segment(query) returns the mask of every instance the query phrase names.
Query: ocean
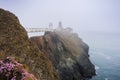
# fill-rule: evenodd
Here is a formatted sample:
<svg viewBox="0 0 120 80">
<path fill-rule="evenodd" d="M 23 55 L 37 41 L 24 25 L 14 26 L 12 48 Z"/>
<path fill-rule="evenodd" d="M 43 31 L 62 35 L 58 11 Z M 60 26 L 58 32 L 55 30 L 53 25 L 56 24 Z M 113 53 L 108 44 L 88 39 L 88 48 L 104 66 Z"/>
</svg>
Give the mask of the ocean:
<svg viewBox="0 0 120 80">
<path fill-rule="evenodd" d="M 88 44 L 90 49 L 89 51 L 90 59 L 95 66 L 96 70 L 96 74 L 98 74 L 91 79 L 92 80 L 120 80 L 120 33 L 111 33 L 95 32 L 82 32 L 84 33 L 80 32 L 82 33 L 79 32 L 79 36 L 81 37 L 84 42 Z"/>
</svg>

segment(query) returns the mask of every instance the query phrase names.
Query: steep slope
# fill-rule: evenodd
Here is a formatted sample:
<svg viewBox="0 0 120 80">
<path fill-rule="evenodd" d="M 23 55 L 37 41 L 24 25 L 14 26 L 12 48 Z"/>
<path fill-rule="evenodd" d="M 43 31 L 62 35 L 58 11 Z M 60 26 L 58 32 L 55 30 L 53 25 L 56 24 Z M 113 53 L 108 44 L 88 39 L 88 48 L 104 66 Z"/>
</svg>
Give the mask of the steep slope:
<svg viewBox="0 0 120 80">
<path fill-rule="evenodd" d="M 73 33 L 71 29 L 69 28 L 65 28 L 67 29 L 58 30 L 60 31 L 50 32 L 46 32 L 44 36 L 34 37 L 31 38 L 31 40 L 43 53 L 44 51 L 44 53 L 52 62 L 56 70 L 57 71 L 59 72 L 61 80 L 85 80 L 90 78 L 95 75 L 95 70 L 94 65 L 90 62 L 88 52 L 89 48 L 88 45 L 87 45 L 79 38 L 77 34 Z"/>
<path fill-rule="evenodd" d="M 45 55 L 41 52 L 40 51 L 40 50 L 31 43 L 28 38 L 27 33 L 24 28 L 20 25 L 19 21 L 16 16 L 8 11 L 6 11 L 2 9 L 0 9 L 0 59 L 3 59 L 7 57 L 8 56 L 16 58 L 19 62 L 24 64 L 28 66 L 31 72 L 35 74 L 34 75 L 39 79 L 37 80 L 59 80 L 59 77 L 56 72 L 53 66 L 52 65 L 52 64 L 46 56 L 45 58 Z"/>
</svg>

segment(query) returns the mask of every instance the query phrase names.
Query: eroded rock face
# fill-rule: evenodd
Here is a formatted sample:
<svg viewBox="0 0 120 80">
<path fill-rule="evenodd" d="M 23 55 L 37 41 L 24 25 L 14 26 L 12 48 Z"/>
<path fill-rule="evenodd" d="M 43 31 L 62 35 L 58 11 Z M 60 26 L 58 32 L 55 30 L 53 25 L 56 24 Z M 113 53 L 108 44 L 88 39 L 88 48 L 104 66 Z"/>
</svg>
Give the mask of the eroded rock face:
<svg viewBox="0 0 120 80">
<path fill-rule="evenodd" d="M 90 62 L 88 52 L 89 48 L 88 45 L 87 45 L 77 36 L 78 35 L 74 33 L 70 30 L 72 29 L 66 28 L 68 29 L 59 30 L 61 31 L 50 32 L 46 32 L 44 36 L 36 37 L 32 37 L 31 40 L 43 53 L 44 51 L 44 53 L 52 62 L 56 70 L 57 72 L 58 70 L 61 80 L 85 80 L 92 77 L 94 74 L 95 76 L 95 70 L 94 65 Z"/>
<path fill-rule="evenodd" d="M 0 9 L 0 59 L 1 59 L 5 58 L 9 56 L 11 57 L 15 57 L 18 61 L 19 59 L 19 62 L 27 65 L 32 73 L 36 76 L 38 80 L 59 80 L 59 77 L 56 72 L 52 64 L 46 56 L 41 52 L 39 52 L 41 51 L 30 42 L 32 41 L 29 41 L 26 30 L 20 25 L 19 21 L 16 16 L 8 11 L 6 11 L 2 9 Z"/>
</svg>

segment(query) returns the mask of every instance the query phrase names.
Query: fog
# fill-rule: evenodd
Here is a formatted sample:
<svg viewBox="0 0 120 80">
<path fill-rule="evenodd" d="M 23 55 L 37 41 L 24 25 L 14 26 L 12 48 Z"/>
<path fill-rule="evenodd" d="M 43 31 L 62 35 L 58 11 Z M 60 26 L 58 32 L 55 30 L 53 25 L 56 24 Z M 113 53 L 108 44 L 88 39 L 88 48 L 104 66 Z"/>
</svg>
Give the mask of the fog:
<svg viewBox="0 0 120 80">
<path fill-rule="evenodd" d="M 74 28 L 75 31 L 79 32 L 79 31 L 83 32 L 92 31 L 109 32 L 116 33 L 120 33 L 120 25 L 119 20 L 120 22 L 120 9 L 119 11 L 120 5 L 120 1 L 118 0 L 0 0 L 0 7 L 2 8 L 10 11 L 17 15 L 21 23 L 24 27 L 48 27 L 48 25 L 51 21 L 53 23 L 54 27 L 57 27 L 58 22 L 61 21 L 62 21 L 64 27 L 70 27 Z"/>
<path fill-rule="evenodd" d="M 120 53 L 119 55 L 120 49 L 120 4 L 120 0 L 0 0 L 0 8 L 2 8 L 10 11 L 14 13 L 19 19 L 21 24 L 26 28 L 47 28 L 49 25 L 49 23 L 53 23 L 53 26 L 54 28 L 58 26 L 58 22 L 61 21 L 64 28 L 65 27 L 72 27 L 74 31 L 78 33 L 81 38 L 82 38 L 84 42 L 88 44 L 90 48 L 89 55 L 90 53 L 90 58 L 92 61 L 97 67 L 97 71 L 98 75 L 94 78 L 91 80 L 116 80 L 120 79 L 120 71 L 119 67 L 120 67 L 119 63 L 120 59 Z M 33 33 L 35 34 L 29 33 L 29 36 L 31 36 L 43 34 L 44 33 Z"/>
</svg>

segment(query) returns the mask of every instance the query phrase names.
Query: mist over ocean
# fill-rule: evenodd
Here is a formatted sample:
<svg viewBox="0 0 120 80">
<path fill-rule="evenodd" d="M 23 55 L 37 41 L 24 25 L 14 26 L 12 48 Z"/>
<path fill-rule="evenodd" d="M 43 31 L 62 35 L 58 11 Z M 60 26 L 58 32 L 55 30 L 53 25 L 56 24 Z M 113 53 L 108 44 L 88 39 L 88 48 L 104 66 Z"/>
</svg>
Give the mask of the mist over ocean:
<svg viewBox="0 0 120 80">
<path fill-rule="evenodd" d="M 115 32 L 111 33 L 113 32 L 108 33 L 106 32 L 107 33 L 99 32 L 85 32 L 83 33 L 79 32 L 79 36 L 83 39 L 84 42 L 88 44 L 90 48 L 89 52 L 90 56 L 90 58 L 92 62 L 96 67 L 96 69 L 97 75 L 90 80 L 119 80 L 120 78 L 120 33 L 113 33 Z"/>
</svg>

